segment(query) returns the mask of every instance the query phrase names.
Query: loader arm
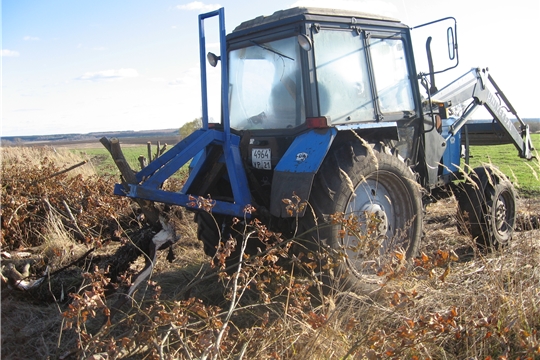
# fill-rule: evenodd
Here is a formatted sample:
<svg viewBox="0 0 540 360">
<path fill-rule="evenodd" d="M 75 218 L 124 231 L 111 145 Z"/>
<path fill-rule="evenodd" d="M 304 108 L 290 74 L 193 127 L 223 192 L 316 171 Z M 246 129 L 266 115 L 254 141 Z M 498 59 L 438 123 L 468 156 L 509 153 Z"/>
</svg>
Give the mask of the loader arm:
<svg viewBox="0 0 540 360">
<path fill-rule="evenodd" d="M 443 88 L 432 96 L 442 107 L 444 112 L 441 117 L 446 118 L 446 110 L 459 105 L 467 101 L 471 101 L 461 115 L 455 118 L 455 122 L 450 126 L 446 141 L 456 135 L 465 124 L 471 120 L 471 116 L 476 109 L 480 106 L 484 106 L 518 150 L 519 156 L 528 160 L 532 159 L 532 152 L 533 148 L 528 125 L 518 116 L 516 111 L 502 91 L 489 73 L 487 69 L 474 68 Z M 509 112 L 519 121 L 519 129 L 517 129 L 508 116 Z M 467 129 L 469 133 L 474 132 L 474 125 L 470 124 Z"/>
</svg>

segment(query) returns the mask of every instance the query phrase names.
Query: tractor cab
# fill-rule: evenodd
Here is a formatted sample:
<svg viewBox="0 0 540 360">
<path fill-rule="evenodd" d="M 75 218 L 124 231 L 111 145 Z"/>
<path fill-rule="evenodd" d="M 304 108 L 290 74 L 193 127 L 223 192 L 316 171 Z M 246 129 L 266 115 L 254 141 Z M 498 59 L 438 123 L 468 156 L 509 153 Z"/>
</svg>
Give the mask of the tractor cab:
<svg viewBox="0 0 540 360">
<path fill-rule="evenodd" d="M 406 157 L 414 157 L 414 136 L 418 130 L 410 127 L 410 122 L 421 115 L 416 76 L 408 27 L 394 19 L 380 16 L 342 10 L 309 8 L 293 8 L 241 23 L 227 38 L 229 80 L 228 93 L 230 128 L 239 131 L 249 131 L 252 137 L 294 136 L 311 128 L 369 129 L 393 127 L 401 133 L 392 136 L 402 140 L 399 146 L 401 154 Z M 269 169 L 267 162 L 257 162 L 252 159 L 251 163 L 256 168 Z M 272 168 L 276 166 L 281 157 L 273 157 Z"/>
</svg>

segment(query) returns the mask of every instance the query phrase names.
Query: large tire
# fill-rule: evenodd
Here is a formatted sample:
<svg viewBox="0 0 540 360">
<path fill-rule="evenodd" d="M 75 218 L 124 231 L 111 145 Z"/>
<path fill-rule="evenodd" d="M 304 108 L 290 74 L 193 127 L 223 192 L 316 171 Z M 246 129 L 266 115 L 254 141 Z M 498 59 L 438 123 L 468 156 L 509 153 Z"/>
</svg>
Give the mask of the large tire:
<svg viewBox="0 0 540 360">
<path fill-rule="evenodd" d="M 223 215 L 214 215 L 204 211 L 200 211 L 195 214 L 194 220 L 197 224 L 197 238 L 203 242 L 204 251 L 206 255 L 213 257 L 216 253 L 217 248 L 222 236 L 222 232 L 224 229 L 223 223 L 225 220 Z"/>
<path fill-rule="evenodd" d="M 314 214 L 308 209 L 301 222 L 300 230 L 305 231 L 311 228 L 306 239 L 316 244 L 329 247 L 346 255 L 344 264 L 340 265 L 340 278 L 346 278 L 345 284 L 353 285 L 367 276 L 375 274 L 378 265 L 391 257 L 396 250 L 404 250 L 408 258 L 416 255 L 422 234 L 423 223 L 423 208 L 419 184 L 415 181 L 413 173 L 399 157 L 392 155 L 386 147 L 378 144 L 367 147 L 357 142 L 345 145 L 329 153 L 315 178 L 309 202 Z M 375 232 L 364 238 L 343 233 L 340 225 L 330 226 L 322 223 L 328 216 L 337 213 L 344 213 L 345 217 L 352 215 L 362 224 L 359 228 L 365 236 L 367 219 L 375 219 L 378 223 Z"/>
<path fill-rule="evenodd" d="M 513 186 L 509 179 L 499 171 L 488 166 L 475 168 L 469 176 L 469 180 L 463 184 L 463 189 L 458 196 L 459 216 L 470 234 L 476 241 L 479 247 L 484 248 L 490 247 L 497 248 L 508 244 L 512 237 L 516 220 L 516 194 Z"/>
<path fill-rule="evenodd" d="M 211 257 L 215 256 L 217 252 L 218 246 L 223 244 L 232 237 L 236 240 L 236 245 L 234 249 L 226 260 L 225 263 L 227 267 L 237 264 L 240 259 L 241 247 L 244 241 L 248 241 L 244 254 L 251 255 L 257 254 L 258 250 L 265 247 L 258 239 L 257 234 L 252 235 L 249 239 L 245 239 L 243 220 L 236 225 L 232 225 L 235 223 L 232 216 L 210 213 L 204 211 L 200 211 L 196 213 L 194 220 L 197 224 L 197 236 L 203 243 L 205 254 Z"/>
</svg>

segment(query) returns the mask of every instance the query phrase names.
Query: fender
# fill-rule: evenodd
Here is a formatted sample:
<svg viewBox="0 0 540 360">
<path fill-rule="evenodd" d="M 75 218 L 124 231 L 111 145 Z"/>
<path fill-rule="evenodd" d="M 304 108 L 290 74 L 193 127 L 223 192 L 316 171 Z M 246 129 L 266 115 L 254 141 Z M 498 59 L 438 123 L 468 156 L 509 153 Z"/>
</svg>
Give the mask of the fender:
<svg viewBox="0 0 540 360">
<path fill-rule="evenodd" d="M 324 129 L 313 129 L 296 137 L 275 168 L 272 182 L 270 211 L 272 215 L 283 218 L 287 217 L 291 217 L 286 210 L 286 204 L 283 203 L 282 199 L 290 199 L 294 193 L 304 201 L 309 199 L 314 177 L 320 167 L 330 148 L 335 138 L 338 131 L 336 128 L 328 128 Z M 303 216 L 304 212 L 300 214 L 293 214 L 293 216 Z"/>
</svg>

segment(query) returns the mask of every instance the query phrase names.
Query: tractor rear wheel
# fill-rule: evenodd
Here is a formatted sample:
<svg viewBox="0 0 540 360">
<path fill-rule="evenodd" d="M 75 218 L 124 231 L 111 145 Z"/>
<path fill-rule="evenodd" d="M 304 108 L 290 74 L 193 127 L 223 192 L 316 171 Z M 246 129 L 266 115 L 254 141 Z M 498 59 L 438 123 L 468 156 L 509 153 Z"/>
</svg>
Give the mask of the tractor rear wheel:
<svg viewBox="0 0 540 360">
<path fill-rule="evenodd" d="M 328 154 L 315 178 L 309 202 L 313 211 L 308 208 L 302 220 L 300 229 L 309 235 L 304 238 L 313 244 L 329 247 L 339 254 L 345 254 L 345 261 L 338 267 L 341 278 L 345 277 L 347 285 L 352 285 L 367 276 L 375 274 L 383 263 L 393 257 L 396 251 L 402 251 L 407 258 L 416 255 L 422 234 L 423 208 L 419 186 L 412 172 L 400 158 L 394 155 L 383 145 L 371 145 L 367 147 L 357 142 L 345 145 Z M 330 215 L 344 213 L 340 221 L 327 221 Z"/>
<path fill-rule="evenodd" d="M 204 211 L 200 211 L 195 214 L 194 220 L 197 224 L 197 238 L 202 241 L 205 254 L 212 257 L 216 254 L 217 249 L 222 237 L 222 231 L 226 229 L 223 225 L 225 218 L 223 215 L 213 214 Z"/>
<path fill-rule="evenodd" d="M 475 168 L 469 176 L 470 180 L 464 183 L 463 188 L 458 197 L 459 215 L 468 231 L 481 248 L 491 247 L 497 248 L 508 244 L 512 237 L 516 220 L 516 196 L 514 188 L 509 179 L 499 171 L 491 167 L 486 166 Z"/>
<path fill-rule="evenodd" d="M 243 221 L 235 222 L 232 216 L 213 213 L 209 213 L 204 211 L 200 211 L 195 214 L 194 220 L 197 224 L 197 238 L 203 242 L 205 254 L 213 258 L 219 262 L 221 260 L 215 258 L 218 248 L 225 245 L 232 237 L 236 243 L 234 248 L 225 260 L 225 264 L 227 268 L 237 264 L 240 260 L 241 248 L 245 241 L 248 241 L 245 250 L 245 254 L 250 255 L 256 254 L 264 245 L 258 239 L 257 234 L 251 235 L 248 239 Z M 235 268 L 229 271 L 233 271 L 237 268 Z M 217 261 L 215 264 L 218 265 Z"/>
</svg>

